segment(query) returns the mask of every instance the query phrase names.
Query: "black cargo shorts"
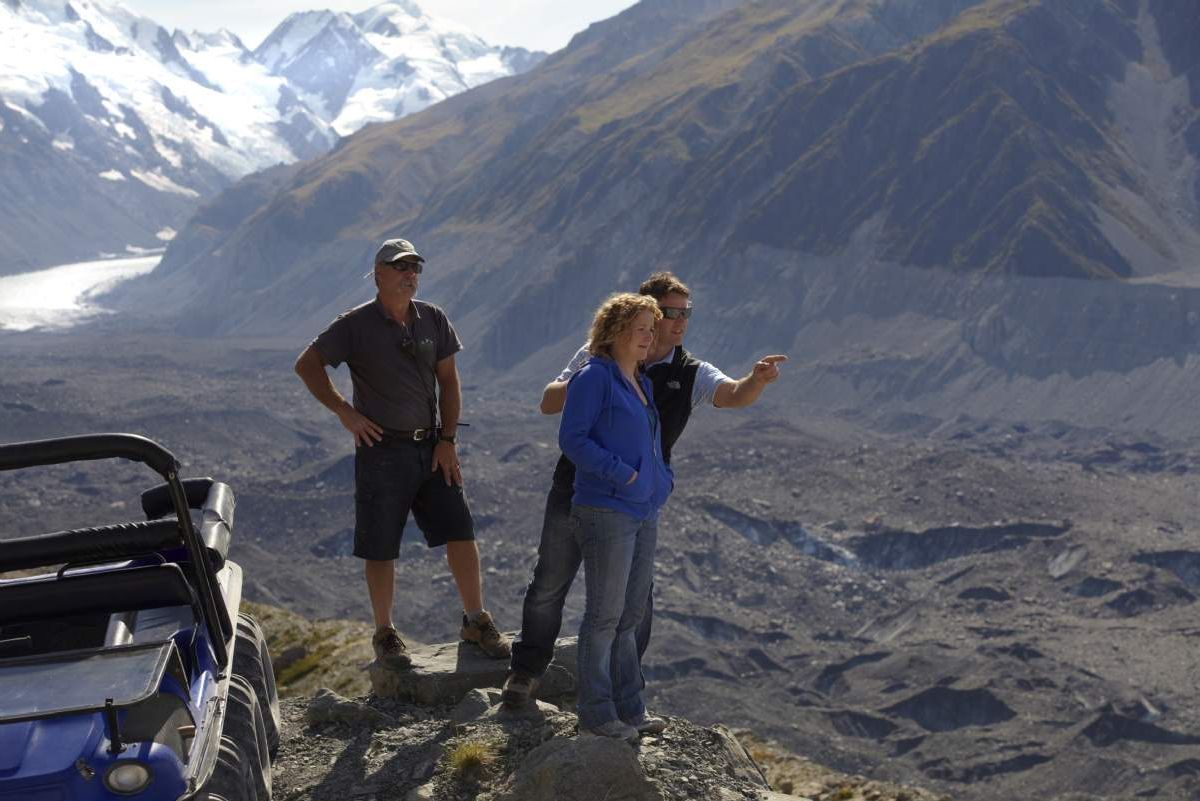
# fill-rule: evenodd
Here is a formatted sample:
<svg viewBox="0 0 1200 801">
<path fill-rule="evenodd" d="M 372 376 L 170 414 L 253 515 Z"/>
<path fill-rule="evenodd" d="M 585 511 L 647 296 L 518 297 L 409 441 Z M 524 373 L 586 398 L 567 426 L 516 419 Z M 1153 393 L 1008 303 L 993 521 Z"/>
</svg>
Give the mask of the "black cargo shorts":
<svg viewBox="0 0 1200 801">
<path fill-rule="evenodd" d="M 432 471 L 433 440 L 418 441 L 401 440 L 356 447 L 355 459 L 355 505 L 356 513 L 354 555 L 367 560 L 393 560 L 398 557 L 403 530 L 410 510 L 429 547 L 441 546 L 450 541 L 469 541 L 475 538 L 472 518 L 462 486 L 448 486 L 441 470 Z"/>
</svg>

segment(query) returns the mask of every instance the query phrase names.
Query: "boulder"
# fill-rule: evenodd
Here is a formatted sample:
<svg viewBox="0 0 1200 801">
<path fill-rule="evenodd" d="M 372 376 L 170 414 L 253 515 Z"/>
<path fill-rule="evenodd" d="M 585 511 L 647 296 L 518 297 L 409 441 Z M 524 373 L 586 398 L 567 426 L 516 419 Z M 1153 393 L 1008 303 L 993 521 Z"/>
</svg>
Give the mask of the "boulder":
<svg viewBox="0 0 1200 801">
<path fill-rule="evenodd" d="M 602 798 L 611 801 L 663 801 L 663 795 L 647 778 L 633 749 L 621 740 L 585 735 L 577 738 L 554 738 L 530 751 L 507 785 L 493 797 L 493 801 L 595 801 Z"/>
<path fill-rule="evenodd" d="M 436 790 L 433 783 L 429 783 L 412 789 L 405 797 L 405 801 L 434 801 Z"/>
<path fill-rule="evenodd" d="M 480 689 L 471 689 L 456 705 L 449 713 L 450 720 L 456 723 L 465 723 L 472 720 L 476 720 L 492 706 L 492 701 L 489 694 Z"/>
<path fill-rule="evenodd" d="M 474 645 L 463 642 L 415 647 L 410 650 L 411 666 L 405 669 L 396 669 L 373 661 L 367 668 L 373 691 L 378 696 L 430 706 L 459 703 L 472 690 L 502 687 L 509 665 L 508 660 L 488 658 Z M 575 689 L 576 657 L 576 637 L 560 638 L 556 646 L 555 658 L 539 686 L 537 696 L 543 699 L 559 700 L 571 697 Z"/>
<path fill-rule="evenodd" d="M 713 730 L 717 737 L 720 746 L 727 756 L 728 764 L 727 770 L 729 775 L 766 788 L 769 784 L 759 767 L 746 749 L 730 729 L 722 725 L 715 725 Z"/>
<path fill-rule="evenodd" d="M 498 703 L 494 705 L 481 716 L 481 720 L 488 720 L 503 724 L 509 722 L 527 721 L 540 722 L 545 720 L 547 716 L 558 714 L 568 714 L 555 705 L 537 699 L 534 703 L 530 703 L 519 709 L 510 709 Z"/>
<path fill-rule="evenodd" d="M 501 692 L 494 690 L 471 689 L 449 713 L 449 720 L 461 724 L 479 720 L 492 721 L 500 724 L 525 721 L 542 722 L 548 715 L 564 713 L 557 706 L 538 700 L 519 709 L 509 709 L 501 704 Z"/>
<path fill-rule="evenodd" d="M 397 721 L 385 713 L 360 702 L 347 699 L 326 688 L 320 688 L 310 701 L 306 713 L 306 720 L 311 725 L 326 723 L 335 723 L 372 728 L 379 726 L 389 726 L 396 725 Z"/>
</svg>

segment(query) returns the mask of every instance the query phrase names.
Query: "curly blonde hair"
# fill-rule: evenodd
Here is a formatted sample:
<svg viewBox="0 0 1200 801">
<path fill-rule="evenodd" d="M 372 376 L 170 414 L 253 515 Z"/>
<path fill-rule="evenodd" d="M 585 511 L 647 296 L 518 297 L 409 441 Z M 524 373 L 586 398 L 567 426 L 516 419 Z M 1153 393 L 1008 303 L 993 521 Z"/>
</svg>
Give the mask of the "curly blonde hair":
<svg viewBox="0 0 1200 801">
<path fill-rule="evenodd" d="M 637 315 L 643 311 L 650 311 L 656 323 L 662 319 L 663 315 L 656 300 L 650 296 L 630 293 L 618 293 L 609 297 L 599 308 L 594 317 L 587 346 L 588 352 L 594 356 L 613 357 L 612 348 L 619 338 L 628 331 Z"/>
</svg>

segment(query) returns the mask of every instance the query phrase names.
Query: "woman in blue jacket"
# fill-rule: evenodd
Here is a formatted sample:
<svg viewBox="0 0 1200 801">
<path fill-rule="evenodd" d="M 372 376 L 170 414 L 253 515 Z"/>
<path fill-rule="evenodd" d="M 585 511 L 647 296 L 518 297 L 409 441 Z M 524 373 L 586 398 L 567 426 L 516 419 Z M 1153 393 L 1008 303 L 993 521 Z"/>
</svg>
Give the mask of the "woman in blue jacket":
<svg viewBox="0 0 1200 801">
<path fill-rule="evenodd" d="M 635 640 L 635 630 L 645 612 L 652 579 L 658 512 L 673 488 L 673 474 L 662 458 L 659 423 L 649 380 L 637 369 L 648 353 L 661 312 L 652 297 L 622 293 L 609 298 L 595 314 L 588 345 L 592 358 L 569 381 L 558 440 L 563 452 L 576 466 L 572 512 L 583 557 L 586 598 L 578 645 L 578 711 L 580 727 L 595 734 L 635 741 L 640 731 L 661 730 L 662 720 L 647 717 L 642 697 L 644 682 Z"/>
</svg>

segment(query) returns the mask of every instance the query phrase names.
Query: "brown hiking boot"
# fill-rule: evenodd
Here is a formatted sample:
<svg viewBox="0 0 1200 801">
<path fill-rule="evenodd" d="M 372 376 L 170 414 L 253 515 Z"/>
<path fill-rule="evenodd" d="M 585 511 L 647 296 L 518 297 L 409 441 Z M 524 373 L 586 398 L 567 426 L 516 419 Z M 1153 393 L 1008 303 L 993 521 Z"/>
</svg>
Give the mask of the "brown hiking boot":
<svg viewBox="0 0 1200 801">
<path fill-rule="evenodd" d="M 493 658 L 509 658 L 511 654 L 511 639 L 501 634 L 496 627 L 489 613 L 485 611 L 480 613 L 478 619 L 472 623 L 465 613 L 460 634 L 463 640 L 477 644 L 487 655 Z"/>
<path fill-rule="evenodd" d="M 600 726 L 584 730 L 589 734 L 596 736 L 618 739 L 630 744 L 638 743 L 639 733 L 636 728 L 619 720 L 610 720 Z"/>
<path fill-rule="evenodd" d="M 501 699 L 504 706 L 514 709 L 522 708 L 532 699 L 538 683 L 538 679 L 527 672 L 518 670 L 509 672 L 504 684 Z"/>
<path fill-rule="evenodd" d="M 635 728 L 639 734 L 658 735 L 663 733 L 668 726 L 667 721 L 663 718 L 646 714 L 640 720 L 634 721 L 628 723 Z"/>
<path fill-rule="evenodd" d="M 411 660 L 407 653 L 407 647 L 393 626 L 378 628 L 372 639 L 372 643 L 376 659 L 380 663 L 395 668 L 407 668 L 411 666 Z"/>
</svg>

